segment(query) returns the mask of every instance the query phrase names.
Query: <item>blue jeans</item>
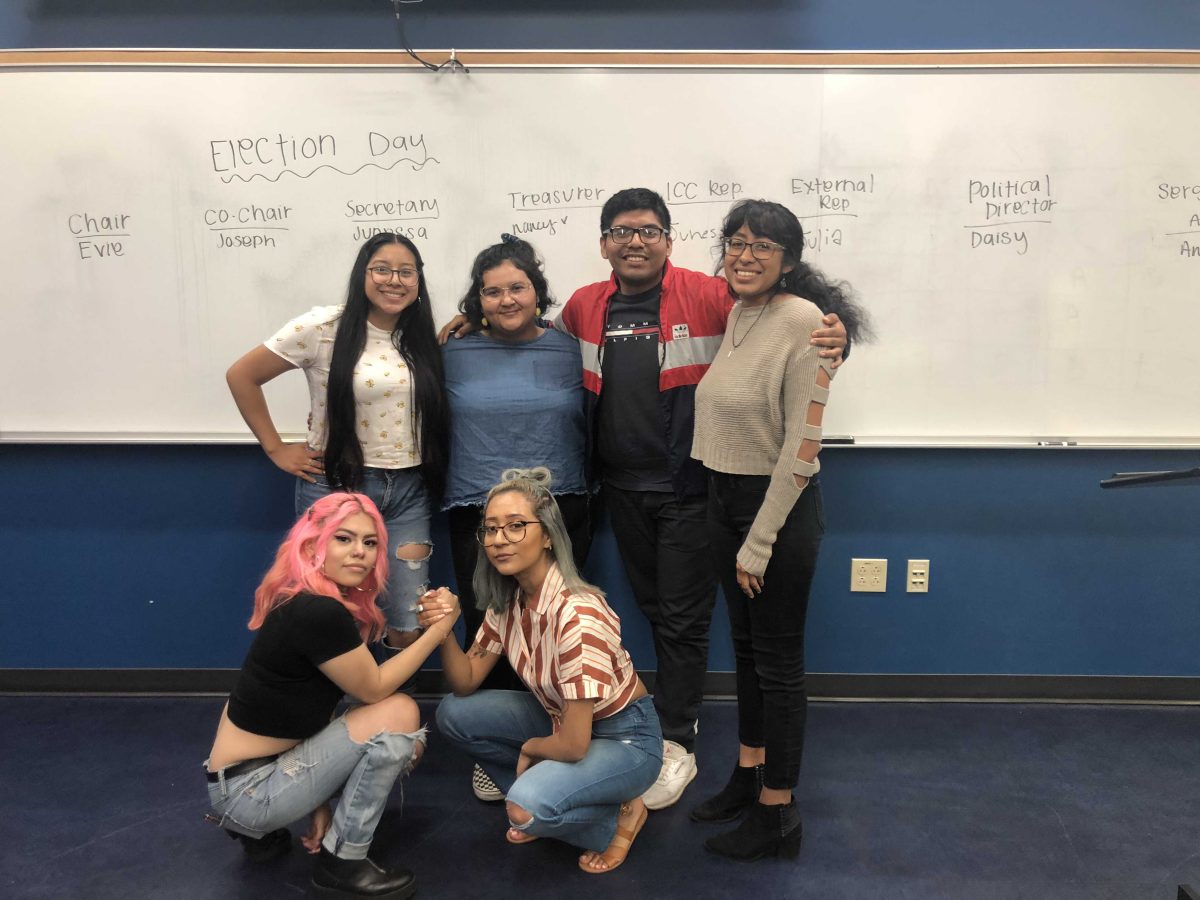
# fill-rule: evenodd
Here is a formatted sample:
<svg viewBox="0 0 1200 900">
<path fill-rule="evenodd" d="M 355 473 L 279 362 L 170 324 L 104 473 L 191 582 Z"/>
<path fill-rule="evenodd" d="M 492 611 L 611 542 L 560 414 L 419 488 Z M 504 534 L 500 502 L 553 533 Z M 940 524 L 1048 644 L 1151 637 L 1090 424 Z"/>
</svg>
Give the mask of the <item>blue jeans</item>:
<svg viewBox="0 0 1200 900">
<path fill-rule="evenodd" d="M 552 731 L 552 720 L 531 693 L 483 690 L 466 697 L 447 695 L 437 709 L 438 727 L 449 741 L 472 756 L 513 803 L 533 815 L 529 822 L 516 828 L 534 836 L 555 838 L 587 850 L 604 851 L 614 838 L 621 804 L 644 793 L 656 780 L 662 765 L 662 734 L 651 697 L 643 697 L 612 716 L 593 722 L 591 743 L 584 758 L 573 763 L 544 760 L 530 767 L 518 778 L 515 771 L 522 743 L 529 738 L 549 735 Z"/>
<path fill-rule="evenodd" d="M 416 745 L 425 741 L 425 729 L 409 734 L 381 732 L 364 743 L 356 743 L 350 738 L 344 718 L 340 717 L 317 734 L 301 742 L 261 768 L 227 779 L 221 769 L 219 781 L 208 783 L 210 803 L 221 819 L 220 826 L 256 838 L 311 813 L 340 789 L 341 794 L 322 844 L 327 851 L 346 859 L 364 859 L 394 782 L 411 767 Z"/>
<path fill-rule="evenodd" d="M 417 628 L 417 617 L 413 609 L 418 597 L 428 589 L 429 554 L 418 560 L 403 560 L 396 556 L 397 548 L 407 544 L 424 544 L 432 548 L 430 525 L 431 505 L 419 468 L 387 469 L 366 467 L 361 489 L 378 507 L 387 528 L 389 572 L 387 587 L 379 593 L 377 604 L 384 614 L 389 627 L 408 632 Z M 295 497 L 296 517 L 300 517 L 313 502 L 333 491 L 323 476 L 315 476 L 316 484 L 297 478 Z"/>
</svg>

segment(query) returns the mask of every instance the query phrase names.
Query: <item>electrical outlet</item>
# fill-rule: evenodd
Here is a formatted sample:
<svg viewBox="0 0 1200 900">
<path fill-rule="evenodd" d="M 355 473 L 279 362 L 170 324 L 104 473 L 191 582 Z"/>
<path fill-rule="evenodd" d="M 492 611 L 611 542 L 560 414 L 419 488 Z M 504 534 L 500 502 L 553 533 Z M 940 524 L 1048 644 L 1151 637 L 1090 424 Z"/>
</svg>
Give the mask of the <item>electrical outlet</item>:
<svg viewBox="0 0 1200 900">
<path fill-rule="evenodd" d="M 864 559 L 852 558 L 851 583 L 851 592 L 886 592 L 887 564 L 887 559 Z"/>
<path fill-rule="evenodd" d="M 929 560 L 920 560 L 910 559 L 907 563 L 907 592 L 929 592 Z"/>
</svg>

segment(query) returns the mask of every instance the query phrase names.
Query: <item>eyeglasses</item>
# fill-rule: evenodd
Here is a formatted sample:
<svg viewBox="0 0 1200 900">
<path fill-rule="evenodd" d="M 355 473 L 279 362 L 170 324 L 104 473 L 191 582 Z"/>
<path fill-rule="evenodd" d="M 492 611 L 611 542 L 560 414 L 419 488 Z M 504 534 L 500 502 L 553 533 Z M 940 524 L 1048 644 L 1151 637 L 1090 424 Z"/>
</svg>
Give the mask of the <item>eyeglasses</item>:
<svg viewBox="0 0 1200 900">
<path fill-rule="evenodd" d="M 486 547 L 494 544 L 500 532 L 503 531 L 505 539 L 511 543 L 517 543 L 523 540 L 526 535 L 526 526 L 531 525 L 541 525 L 537 520 L 529 521 L 514 520 L 506 523 L 502 526 L 488 525 L 480 526 L 476 531 L 476 538 L 479 544 Z"/>
<path fill-rule="evenodd" d="M 762 261 L 768 260 L 775 252 L 787 250 L 784 246 L 771 241 L 763 240 L 748 242 L 740 238 L 727 238 L 722 241 L 725 255 L 730 256 L 741 256 L 748 246 L 754 259 Z"/>
<path fill-rule="evenodd" d="M 603 230 L 602 234 L 608 237 L 615 243 L 622 244 L 629 243 L 635 233 L 639 235 L 644 243 L 649 244 L 657 243 L 666 232 L 662 227 L 648 225 L 639 227 L 614 226 Z"/>
<path fill-rule="evenodd" d="M 506 294 L 518 302 L 524 299 L 532 289 L 532 285 L 528 282 L 514 283 L 506 288 L 497 286 L 480 289 L 480 295 L 483 299 L 491 301 L 501 301 Z"/>
<path fill-rule="evenodd" d="M 401 284 L 408 285 L 416 285 L 419 280 L 419 272 L 416 268 L 406 267 L 397 270 L 380 264 L 367 269 L 376 284 L 385 284 L 391 281 L 393 275 L 397 276 Z"/>
</svg>

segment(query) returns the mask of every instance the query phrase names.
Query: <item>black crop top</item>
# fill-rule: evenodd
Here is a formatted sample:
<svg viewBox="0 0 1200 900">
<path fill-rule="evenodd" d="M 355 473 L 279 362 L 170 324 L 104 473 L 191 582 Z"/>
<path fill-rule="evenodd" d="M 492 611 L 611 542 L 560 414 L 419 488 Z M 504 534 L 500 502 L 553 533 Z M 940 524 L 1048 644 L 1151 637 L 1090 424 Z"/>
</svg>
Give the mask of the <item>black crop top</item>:
<svg viewBox="0 0 1200 900">
<path fill-rule="evenodd" d="M 334 710 L 344 692 L 318 669 L 319 665 L 353 649 L 362 643 L 356 622 L 347 608 L 336 599 L 302 592 L 273 610 L 255 635 L 229 699 L 228 716 L 234 724 L 251 733 L 272 737 L 302 739 L 312 736 L 329 724 Z"/>
</svg>

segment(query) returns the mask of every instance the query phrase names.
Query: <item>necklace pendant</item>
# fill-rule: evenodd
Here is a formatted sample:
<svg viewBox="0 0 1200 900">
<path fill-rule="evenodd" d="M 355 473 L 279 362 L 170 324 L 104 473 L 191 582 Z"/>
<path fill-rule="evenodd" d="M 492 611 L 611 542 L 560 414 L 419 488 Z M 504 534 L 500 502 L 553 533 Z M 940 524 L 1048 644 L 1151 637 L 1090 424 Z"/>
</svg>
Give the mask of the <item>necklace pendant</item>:
<svg viewBox="0 0 1200 900">
<path fill-rule="evenodd" d="M 732 348 L 727 354 L 727 358 L 731 357 L 733 352 L 734 352 Z"/>
</svg>

